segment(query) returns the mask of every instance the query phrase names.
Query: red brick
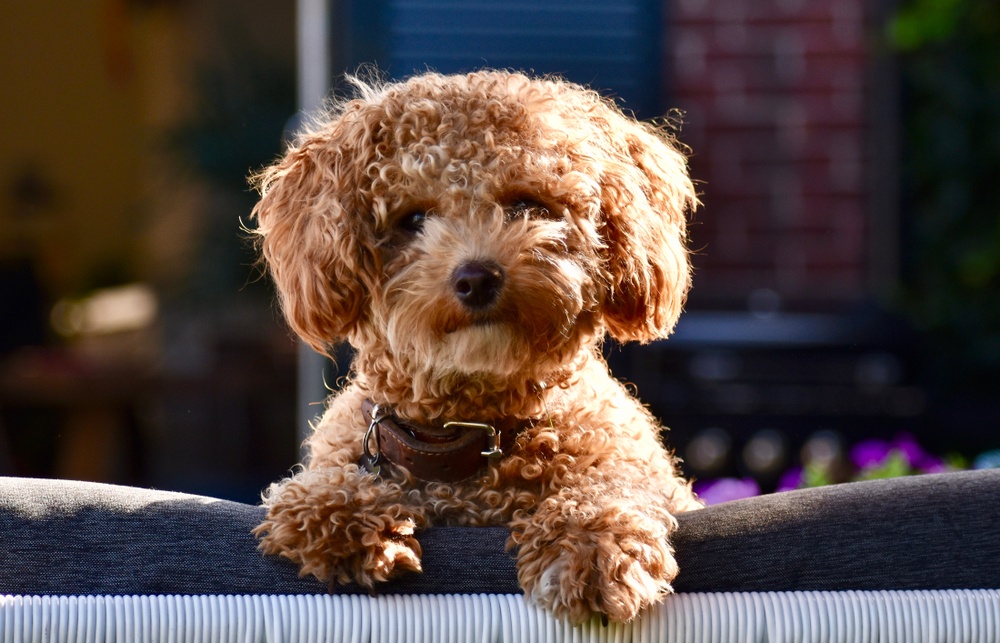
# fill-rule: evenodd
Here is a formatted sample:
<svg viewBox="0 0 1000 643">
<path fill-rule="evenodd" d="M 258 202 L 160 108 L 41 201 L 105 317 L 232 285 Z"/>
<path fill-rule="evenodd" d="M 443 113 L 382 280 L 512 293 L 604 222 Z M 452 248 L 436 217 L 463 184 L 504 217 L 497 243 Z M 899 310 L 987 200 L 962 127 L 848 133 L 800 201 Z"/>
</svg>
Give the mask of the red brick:
<svg viewBox="0 0 1000 643">
<path fill-rule="evenodd" d="M 687 110 L 688 125 L 681 138 L 693 146 L 692 173 L 699 180 L 705 206 L 691 227 L 692 245 L 705 250 L 696 257 L 696 289 L 708 289 L 707 297 L 738 293 L 749 287 L 777 287 L 784 296 L 825 299 L 856 296 L 864 288 L 866 243 L 865 96 L 864 4 L 859 0 L 819 3 L 802 0 L 735 0 L 731 2 L 679 0 L 672 5 L 674 44 L 671 56 L 673 102 Z"/>
</svg>

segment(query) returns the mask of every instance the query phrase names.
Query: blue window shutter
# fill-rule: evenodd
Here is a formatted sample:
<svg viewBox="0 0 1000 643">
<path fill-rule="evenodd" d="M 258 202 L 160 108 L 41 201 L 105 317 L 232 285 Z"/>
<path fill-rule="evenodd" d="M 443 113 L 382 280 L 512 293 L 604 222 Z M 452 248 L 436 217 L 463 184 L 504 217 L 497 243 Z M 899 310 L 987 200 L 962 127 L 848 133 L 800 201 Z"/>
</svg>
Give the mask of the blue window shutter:
<svg viewBox="0 0 1000 643">
<path fill-rule="evenodd" d="M 461 73 L 485 67 L 514 69 L 541 74 L 554 73 L 619 98 L 624 107 L 646 118 L 660 115 L 660 78 L 662 21 L 659 1 L 633 0 L 351 0 L 340 22 L 342 68 L 349 70 L 370 62 L 392 78 L 401 78 L 430 69 L 444 73 Z"/>
</svg>

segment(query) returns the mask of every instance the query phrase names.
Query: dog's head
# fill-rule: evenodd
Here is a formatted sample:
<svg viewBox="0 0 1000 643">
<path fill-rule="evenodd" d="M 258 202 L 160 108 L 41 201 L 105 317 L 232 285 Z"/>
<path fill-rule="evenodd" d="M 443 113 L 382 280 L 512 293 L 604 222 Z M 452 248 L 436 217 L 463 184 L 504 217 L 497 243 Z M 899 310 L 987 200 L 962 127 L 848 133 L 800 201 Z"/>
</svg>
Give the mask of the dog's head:
<svg viewBox="0 0 1000 643">
<path fill-rule="evenodd" d="M 683 156 L 669 135 L 629 118 L 595 93 L 569 83 L 489 70 L 462 76 L 422 75 L 398 84 L 358 84 L 360 97 L 339 105 L 299 138 L 283 158 L 257 177 L 262 197 L 255 211 L 263 255 L 275 280 L 289 325 L 316 350 L 324 352 L 340 340 L 348 340 L 361 354 L 392 361 L 403 369 L 437 373 L 540 373 L 557 366 L 608 333 L 620 340 L 647 341 L 668 335 L 678 318 L 690 281 L 684 216 L 697 203 Z"/>
</svg>

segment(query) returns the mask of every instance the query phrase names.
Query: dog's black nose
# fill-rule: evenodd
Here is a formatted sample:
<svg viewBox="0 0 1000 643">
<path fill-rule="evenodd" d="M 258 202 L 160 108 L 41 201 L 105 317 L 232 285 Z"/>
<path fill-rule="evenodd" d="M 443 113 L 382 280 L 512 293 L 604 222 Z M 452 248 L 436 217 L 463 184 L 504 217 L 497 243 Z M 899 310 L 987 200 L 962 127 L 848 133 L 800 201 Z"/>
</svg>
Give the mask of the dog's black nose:
<svg viewBox="0 0 1000 643">
<path fill-rule="evenodd" d="M 477 309 L 484 308 L 494 303 L 500 294 L 504 279 L 503 273 L 499 266 L 491 262 L 471 262 L 460 265 L 452 274 L 452 285 L 457 298 L 467 307 Z"/>
</svg>

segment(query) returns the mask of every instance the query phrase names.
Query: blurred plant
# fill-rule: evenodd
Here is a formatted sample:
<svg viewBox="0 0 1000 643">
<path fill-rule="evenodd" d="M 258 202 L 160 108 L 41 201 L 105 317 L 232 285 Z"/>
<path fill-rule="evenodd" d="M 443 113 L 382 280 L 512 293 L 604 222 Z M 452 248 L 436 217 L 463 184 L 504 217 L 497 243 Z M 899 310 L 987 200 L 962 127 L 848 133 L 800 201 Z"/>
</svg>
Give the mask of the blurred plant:
<svg viewBox="0 0 1000 643">
<path fill-rule="evenodd" d="M 945 473 L 969 468 L 969 461 L 958 454 L 950 454 L 942 458 L 927 453 L 909 433 L 900 433 L 891 440 L 875 439 L 865 440 L 854 445 L 845 458 L 823 457 L 806 460 L 803 466 L 791 468 L 782 475 L 775 490 L 780 492 L 847 482 L 890 478 L 930 473 Z M 761 489 L 753 478 L 722 478 L 695 482 L 695 491 L 709 505 L 760 495 Z M 1000 468 L 1000 451 L 981 454 L 976 460 L 974 468 Z"/>
<path fill-rule="evenodd" d="M 903 293 L 906 306 L 927 335 L 932 371 L 941 383 L 969 393 L 994 391 L 1000 370 L 1000 194 L 995 187 L 1000 171 L 1000 34 L 1000 4 L 995 0 L 905 0 L 888 24 L 888 41 L 898 54 L 903 83 L 904 139 L 903 149 L 904 227 Z"/>
<path fill-rule="evenodd" d="M 891 440 L 869 439 L 858 443 L 850 449 L 848 475 L 840 474 L 830 466 L 830 462 L 816 461 L 807 461 L 796 478 L 792 473 L 783 479 L 778 491 L 819 486 L 840 482 L 881 479 L 928 473 L 940 473 L 967 468 L 969 463 L 958 455 L 953 454 L 940 458 L 927 453 L 909 433 L 900 433 Z"/>
<path fill-rule="evenodd" d="M 948 40 L 958 27 L 963 6 L 969 3 L 964 0 L 914 0 L 903 4 L 888 25 L 888 34 L 891 42 L 901 51 L 911 51 L 933 43 L 940 43 Z"/>
</svg>

